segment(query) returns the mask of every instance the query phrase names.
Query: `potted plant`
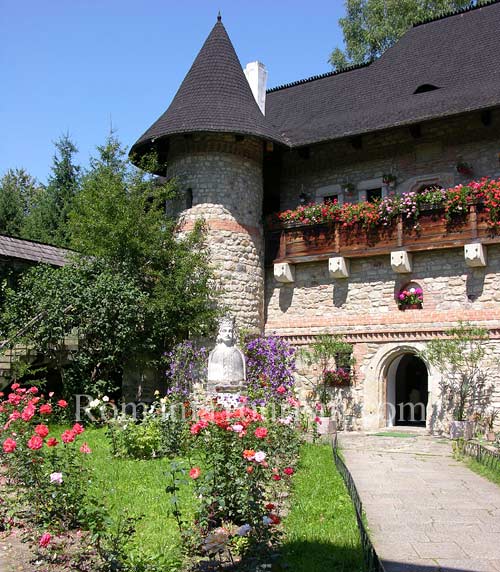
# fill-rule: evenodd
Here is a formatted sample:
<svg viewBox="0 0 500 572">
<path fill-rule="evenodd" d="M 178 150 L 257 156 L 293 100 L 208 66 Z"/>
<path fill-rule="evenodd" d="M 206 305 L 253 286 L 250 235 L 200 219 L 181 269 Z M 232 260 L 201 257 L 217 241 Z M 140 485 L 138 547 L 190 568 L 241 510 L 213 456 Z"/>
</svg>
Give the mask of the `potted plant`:
<svg viewBox="0 0 500 572">
<path fill-rule="evenodd" d="M 458 163 L 457 161 L 456 168 L 457 172 L 461 174 L 461 175 L 468 176 L 472 175 L 473 171 L 472 166 L 468 163 L 463 161 L 459 161 Z"/>
<path fill-rule="evenodd" d="M 487 330 L 463 322 L 458 327 L 449 329 L 447 339 L 436 339 L 429 342 L 425 350 L 420 353 L 421 357 L 439 370 L 442 375 L 440 385 L 443 411 L 451 413 L 452 419 L 450 423 L 450 439 L 471 439 L 473 434 L 473 423 L 469 416 L 479 403 L 483 407 L 487 405 L 491 398 L 491 387 L 487 382 L 487 371 L 483 364 L 483 360 L 486 354 L 485 342 L 488 338 Z"/>
<path fill-rule="evenodd" d="M 485 437 L 487 441 L 494 442 L 496 439 L 496 433 L 494 430 L 496 421 L 500 413 L 500 409 L 496 408 L 492 408 L 487 411 L 484 417 L 485 427 Z"/>
<path fill-rule="evenodd" d="M 344 341 L 340 336 L 330 335 L 320 335 L 310 348 L 302 351 L 301 355 L 307 364 L 316 366 L 319 372 L 314 389 L 314 393 L 318 401 L 316 409 L 318 416 L 318 434 L 331 434 L 334 430 L 334 424 L 332 418 L 331 394 L 332 380 L 339 381 L 348 375 L 350 381 L 350 368 L 353 363 L 352 350 L 352 345 Z M 331 368 L 332 361 L 336 365 L 335 369 Z M 342 369 L 342 375 L 338 371 Z"/>
<path fill-rule="evenodd" d="M 356 189 L 355 185 L 353 183 L 349 182 L 348 182 L 343 185 L 343 190 L 345 194 L 350 195 L 354 193 Z"/>
<path fill-rule="evenodd" d="M 395 188 L 397 179 L 395 175 L 391 173 L 383 173 L 382 178 L 383 184 L 391 188 Z"/>
<path fill-rule="evenodd" d="M 401 290 L 398 296 L 398 301 L 399 309 L 403 311 L 411 309 L 421 309 L 423 302 L 423 290 L 419 287 L 411 287 L 407 289 L 405 288 Z"/>
<path fill-rule="evenodd" d="M 338 367 L 335 369 L 327 369 L 323 371 L 323 377 L 325 382 L 327 386 L 332 387 L 346 387 L 350 385 L 351 378 L 350 371 L 342 367 Z"/>
</svg>

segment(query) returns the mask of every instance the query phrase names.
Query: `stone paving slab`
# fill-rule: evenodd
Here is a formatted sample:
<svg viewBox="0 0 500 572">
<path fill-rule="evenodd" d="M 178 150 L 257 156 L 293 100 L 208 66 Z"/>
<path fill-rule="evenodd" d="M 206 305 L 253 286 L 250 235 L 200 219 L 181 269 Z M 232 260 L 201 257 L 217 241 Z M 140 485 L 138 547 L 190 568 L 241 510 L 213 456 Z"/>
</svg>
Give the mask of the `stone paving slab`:
<svg viewBox="0 0 500 572">
<path fill-rule="evenodd" d="M 500 572 L 500 487 L 469 470 L 464 464 L 454 459 L 449 441 L 427 435 L 420 431 L 412 438 L 386 437 L 355 433 L 339 433 L 339 441 L 343 456 L 356 484 L 366 515 L 371 537 L 376 550 L 387 572 Z"/>
</svg>

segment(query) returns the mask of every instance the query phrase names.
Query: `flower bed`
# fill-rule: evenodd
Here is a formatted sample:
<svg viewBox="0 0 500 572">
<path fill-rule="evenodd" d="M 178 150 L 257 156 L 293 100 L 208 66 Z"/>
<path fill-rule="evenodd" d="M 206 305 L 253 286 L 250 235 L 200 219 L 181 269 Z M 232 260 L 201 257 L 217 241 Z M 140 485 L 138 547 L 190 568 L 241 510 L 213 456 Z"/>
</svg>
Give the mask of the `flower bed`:
<svg viewBox="0 0 500 572">
<path fill-rule="evenodd" d="M 488 227 L 495 232 L 499 230 L 500 222 L 500 180 L 483 179 L 464 185 L 460 185 L 447 189 L 429 189 L 420 193 L 410 192 L 399 195 L 393 194 L 380 201 L 372 202 L 345 203 L 341 205 L 334 201 L 323 204 L 309 204 L 275 214 L 268 219 L 269 226 L 285 223 L 297 223 L 301 225 L 314 225 L 326 223 L 335 223 L 344 228 L 351 228 L 357 226 L 366 230 L 382 229 L 392 225 L 400 216 L 406 221 L 416 224 L 422 211 L 439 210 L 448 225 L 454 224 L 466 215 L 468 204 L 483 203 Z"/>
</svg>

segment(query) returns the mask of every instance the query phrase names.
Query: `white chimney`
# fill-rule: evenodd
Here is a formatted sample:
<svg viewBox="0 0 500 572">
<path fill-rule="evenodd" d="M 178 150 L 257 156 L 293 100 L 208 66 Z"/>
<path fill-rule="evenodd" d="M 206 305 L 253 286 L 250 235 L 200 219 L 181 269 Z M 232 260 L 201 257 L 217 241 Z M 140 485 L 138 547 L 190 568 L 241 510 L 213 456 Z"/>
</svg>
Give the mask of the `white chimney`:
<svg viewBox="0 0 500 572">
<path fill-rule="evenodd" d="M 267 69 L 263 63 L 256 61 L 247 64 L 244 70 L 245 75 L 249 84 L 255 99 L 262 113 L 265 115 L 266 88 L 268 75 Z"/>
</svg>

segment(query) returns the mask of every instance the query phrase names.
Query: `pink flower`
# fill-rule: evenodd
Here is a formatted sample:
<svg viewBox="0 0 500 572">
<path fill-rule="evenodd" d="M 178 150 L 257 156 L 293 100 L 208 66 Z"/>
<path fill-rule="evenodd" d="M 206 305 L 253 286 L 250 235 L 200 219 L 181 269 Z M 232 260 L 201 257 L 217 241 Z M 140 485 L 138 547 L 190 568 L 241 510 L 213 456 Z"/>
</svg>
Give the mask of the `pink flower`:
<svg viewBox="0 0 500 572">
<path fill-rule="evenodd" d="M 17 443 L 12 438 L 8 438 L 4 441 L 3 446 L 3 451 L 6 453 L 13 453 L 17 447 Z"/>
<path fill-rule="evenodd" d="M 31 450 L 38 450 L 42 448 L 43 444 L 43 439 L 38 435 L 34 435 L 28 440 L 27 445 Z"/>
<path fill-rule="evenodd" d="M 82 434 L 84 431 L 84 427 L 78 423 L 75 423 L 72 429 L 73 432 L 77 435 Z"/>
<path fill-rule="evenodd" d="M 72 430 L 65 430 L 61 436 L 62 441 L 67 444 L 68 443 L 70 443 L 74 441 L 76 436 L 75 432 Z"/>
<path fill-rule="evenodd" d="M 278 474 L 274 474 L 273 473 L 272 478 L 275 481 L 279 481 L 281 480 L 281 476 Z"/>
<path fill-rule="evenodd" d="M 257 438 L 262 439 L 266 437 L 268 433 L 268 430 L 264 427 L 259 427 L 255 430 L 254 434 Z"/>
<path fill-rule="evenodd" d="M 235 424 L 231 426 L 231 430 L 237 433 L 241 433 L 242 432 L 244 428 L 243 425 L 239 424 Z"/>
<path fill-rule="evenodd" d="M 32 387 L 27 391 L 30 393 L 34 395 L 36 395 L 38 392 L 39 391 L 37 387 Z"/>
<path fill-rule="evenodd" d="M 65 400 L 61 399 L 62 400 L 57 401 L 57 405 L 62 408 L 66 408 L 68 405 L 68 404 Z"/>
<path fill-rule="evenodd" d="M 294 474 L 294 469 L 290 467 L 286 467 L 283 471 L 287 476 L 290 476 Z"/>
<path fill-rule="evenodd" d="M 63 476 L 62 473 L 58 472 L 54 472 L 50 474 L 50 482 L 53 483 L 62 484 L 63 480 Z"/>
<path fill-rule="evenodd" d="M 54 447 L 58 445 L 58 442 L 56 438 L 52 437 L 47 440 L 46 445 L 49 447 Z"/>
<path fill-rule="evenodd" d="M 246 396 L 241 395 L 238 399 L 239 402 L 242 403 L 247 403 L 248 399 Z"/>
<path fill-rule="evenodd" d="M 18 383 L 14 383 L 13 385 L 12 383 L 11 389 L 14 391 L 20 387 L 20 384 Z"/>
<path fill-rule="evenodd" d="M 276 390 L 280 395 L 283 395 L 287 391 L 284 385 L 280 385 Z"/>
<path fill-rule="evenodd" d="M 22 420 L 26 422 L 30 421 L 35 414 L 36 413 L 36 409 L 33 405 L 29 404 L 29 405 L 25 407 L 21 415 Z"/>
<path fill-rule="evenodd" d="M 201 471 L 199 467 L 194 467 L 190 470 L 189 474 L 190 478 L 194 480 L 198 479 L 201 474 Z"/>
<path fill-rule="evenodd" d="M 44 404 L 40 406 L 40 414 L 46 414 L 48 415 L 52 413 L 52 406 L 49 404 Z"/>
<path fill-rule="evenodd" d="M 320 418 L 317 415 L 314 419 L 314 422 L 318 424 L 321 424 L 322 423 Z"/>
<path fill-rule="evenodd" d="M 44 533 L 40 538 L 39 542 L 39 546 L 42 547 L 46 547 L 50 542 L 52 537 L 50 533 Z"/>
<path fill-rule="evenodd" d="M 92 452 L 90 448 L 86 442 L 84 442 L 80 448 L 80 452 L 84 454 L 89 454 Z"/>
<path fill-rule="evenodd" d="M 42 424 L 40 424 L 35 427 L 35 433 L 41 437 L 44 438 L 49 434 L 49 429 L 46 425 Z"/>
</svg>

